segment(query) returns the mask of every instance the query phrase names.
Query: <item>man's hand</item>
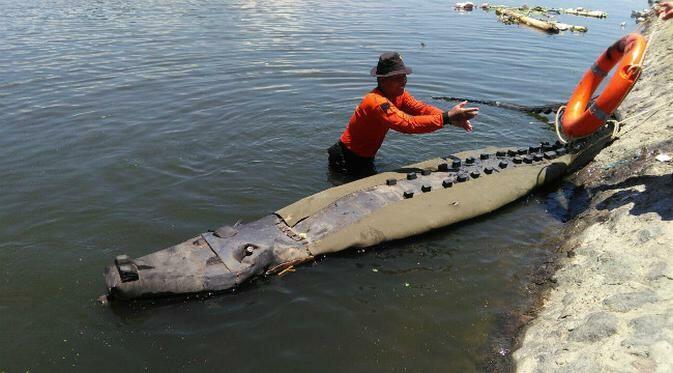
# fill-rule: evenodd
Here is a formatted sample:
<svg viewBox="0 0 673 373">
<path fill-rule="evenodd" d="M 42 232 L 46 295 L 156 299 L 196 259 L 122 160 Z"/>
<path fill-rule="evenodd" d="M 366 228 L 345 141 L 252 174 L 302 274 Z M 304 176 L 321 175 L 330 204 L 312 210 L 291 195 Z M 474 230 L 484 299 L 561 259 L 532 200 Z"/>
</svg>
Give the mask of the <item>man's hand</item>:
<svg viewBox="0 0 673 373">
<path fill-rule="evenodd" d="M 467 101 L 463 101 L 448 111 L 447 114 L 450 124 L 464 129 L 468 132 L 472 132 L 472 125 L 470 120 L 477 116 L 479 109 L 480 108 L 476 107 L 466 108 Z"/>
<path fill-rule="evenodd" d="M 667 20 L 671 18 L 673 18 L 673 1 L 669 1 L 667 2 L 663 2 L 658 4 L 655 9 L 657 13 L 662 20 Z"/>
</svg>

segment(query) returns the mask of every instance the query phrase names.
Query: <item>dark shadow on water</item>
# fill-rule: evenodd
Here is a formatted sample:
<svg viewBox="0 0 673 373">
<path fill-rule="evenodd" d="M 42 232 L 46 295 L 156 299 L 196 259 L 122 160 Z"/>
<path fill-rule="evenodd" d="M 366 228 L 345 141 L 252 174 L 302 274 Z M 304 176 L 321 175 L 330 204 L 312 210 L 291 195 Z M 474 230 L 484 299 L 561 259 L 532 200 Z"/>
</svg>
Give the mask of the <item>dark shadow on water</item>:
<svg viewBox="0 0 673 373">
<path fill-rule="evenodd" d="M 350 173 L 344 169 L 331 166 L 328 165 L 327 180 L 333 186 L 337 186 L 348 183 L 363 178 L 374 175 L 378 173 L 376 169 L 367 170 L 362 172 L 356 173 Z"/>
<path fill-rule="evenodd" d="M 348 173 L 337 170 L 327 166 L 327 181 L 333 186 L 337 186 L 351 182 L 361 178 L 353 175 L 349 175 Z"/>
<path fill-rule="evenodd" d="M 253 304 L 257 303 L 257 299 L 246 298 L 245 302 L 240 295 L 251 291 L 259 291 L 260 287 L 268 286 L 273 277 L 263 276 L 258 276 L 253 278 L 249 281 L 234 288 L 221 291 L 213 291 L 188 294 L 180 294 L 173 296 L 166 296 L 154 298 L 140 299 L 132 300 L 128 301 L 115 299 L 111 300 L 107 305 L 115 316 L 123 323 L 140 320 L 146 320 L 154 318 L 162 311 L 169 312 L 175 311 L 182 312 L 189 312 L 192 308 L 199 307 L 199 304 L 207 304 L 210 302 L 217 302 L 229 305 L 232 310 L 244 308 Z"/>
<path fill-rule="evenodd" d="M 569 221 L 588 208 L 590 201 L 590 197 L 585 188 L 578 187 L 572 183 L 564 181 L 544 188 L 540 193 L 548 192 L 545 201 L 546 212 L 556 219 L 564 223 Z"/>
</svg>

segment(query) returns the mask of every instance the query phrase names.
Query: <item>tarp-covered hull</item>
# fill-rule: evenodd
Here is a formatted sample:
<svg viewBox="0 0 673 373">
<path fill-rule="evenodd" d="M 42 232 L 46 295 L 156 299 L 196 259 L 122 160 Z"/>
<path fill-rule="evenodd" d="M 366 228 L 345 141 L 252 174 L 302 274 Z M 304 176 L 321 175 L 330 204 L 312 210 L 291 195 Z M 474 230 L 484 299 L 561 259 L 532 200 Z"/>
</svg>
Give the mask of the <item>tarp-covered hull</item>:
<svg viewBox="0 0 673 373">
<path fill-rule="evenodd" d="M 222 227 L 213 232 L 208 232 L 171 247 L 136 259 L 121 255 L 105 271 L 106 284 L 111 298 L 132 299 L 205 292 L 215 292 L 235 288 L 256 276 L 272 274 L 322 255 L 354 247 L 365 247 L 426 232 L 488 213 L 524 196 L 541 186 L 558 179 L 565 173 L 583 165 L 595 156 L 610 139 L 610 127 L 571 146 L 544 144 L 523 149 L 498 149 L 492 148 L 460 153 L 419 163 L 393 172 L 386 172 L 326 190 L 308 197 L 251 223 Z"/>
</svg>

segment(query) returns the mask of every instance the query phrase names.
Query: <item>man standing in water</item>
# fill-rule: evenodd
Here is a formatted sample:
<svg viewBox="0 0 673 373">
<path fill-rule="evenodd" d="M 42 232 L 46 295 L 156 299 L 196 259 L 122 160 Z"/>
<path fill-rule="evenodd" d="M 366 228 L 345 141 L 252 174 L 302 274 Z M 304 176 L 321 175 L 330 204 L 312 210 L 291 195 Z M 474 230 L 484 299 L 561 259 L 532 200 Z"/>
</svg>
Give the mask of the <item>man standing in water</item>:
<svg viewBox="0 0 673 373">
<path fill-rule="evenodd" d="M 387 52 L 380 56 L 377 66 L 371 70 L 371 75 L 377 78 L 378 86 L 366 95 L 355 110 L 338 142 L 328 149 L 330 168 L 356 176 L 366 176 L 376 173 L 373 160 L 389 129 L 404 133 L 429 133 L 450 124 L 464 129 L 468 132 L 472 131 L 470 120 L 477 115 L 479 109 L 475 107 L 466 108 L 467 101 L 461 103 L 446 112 L 438 108 L 415 99 L 404 89 L 407 81 L 407 75 L 412 73 L 411 68 L 405 66 L 399 54 L 395 52 Z"/>
</svg>

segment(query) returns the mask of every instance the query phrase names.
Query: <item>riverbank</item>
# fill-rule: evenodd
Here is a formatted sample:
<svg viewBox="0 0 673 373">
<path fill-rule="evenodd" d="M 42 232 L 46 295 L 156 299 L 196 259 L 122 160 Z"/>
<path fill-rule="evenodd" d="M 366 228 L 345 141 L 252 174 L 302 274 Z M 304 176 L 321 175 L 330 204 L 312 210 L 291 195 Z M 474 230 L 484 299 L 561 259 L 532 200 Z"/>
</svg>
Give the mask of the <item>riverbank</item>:
<svg viewBox="0 0 673 373">
<path fill-rule="evenodd" d="M 673 244 L 673 162 L 660 160 L 666 155 L 673 156 L 673 113 L 667 103 L 673 104 L 673 22 L 655 22 L 647 26 L 645 34 L 657 33 L 650 46 L 641 78 L 619 109 L 622 119 L 643 113 L 624 123 L 617 139 L 582 170 L 569 179 L 577 188 L 570 202 L 572 207 L 583 206 L 559 234 L 561 238 L 556 265 L 560 268 L 548 277 L 550 286 L 535 317 L 527 326 L 512 357 L 518 372 L 579 371 L 673 371 Z"/>
</svg>

